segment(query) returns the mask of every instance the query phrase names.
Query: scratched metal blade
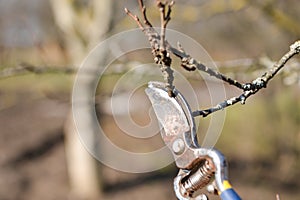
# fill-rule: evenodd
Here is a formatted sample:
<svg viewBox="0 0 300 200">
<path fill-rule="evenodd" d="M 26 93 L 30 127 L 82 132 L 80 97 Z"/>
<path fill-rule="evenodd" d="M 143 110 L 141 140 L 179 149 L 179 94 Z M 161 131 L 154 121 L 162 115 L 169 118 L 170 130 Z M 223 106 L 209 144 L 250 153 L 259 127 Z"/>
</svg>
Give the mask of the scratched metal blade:
<svg viewBox="0 0 300 200">
<path fill-rule="evenodd" d="M 156 115 L 160 125 L 161 125 L 164 130 L 162 133 L 163 135 L 164 133 L 163 138 L 166 144 L 176 137 L 180 136 L 184 133 L 190 130 L 190 127 L 184 112 L 182 108 L 174 98 L 169 97 L 168 92 L 163 89 L 155 87 L 149 83 L 149 87 L 145 90 L 152 104 L 152 106 Z"/>
</svg>

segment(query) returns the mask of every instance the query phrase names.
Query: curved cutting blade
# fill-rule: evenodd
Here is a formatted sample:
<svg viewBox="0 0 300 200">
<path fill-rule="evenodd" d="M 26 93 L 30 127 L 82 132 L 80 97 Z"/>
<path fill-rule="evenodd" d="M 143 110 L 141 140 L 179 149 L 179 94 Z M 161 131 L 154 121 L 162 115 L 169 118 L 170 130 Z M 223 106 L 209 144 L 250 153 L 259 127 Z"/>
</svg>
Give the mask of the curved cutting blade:
<svg viewBox="0 0 300 200">
<path fill-rule="evenodd" d="M 175 98 L 169 96 L 164 84 L 160 82 L 149 82 L 148 87 L 145 91 L 149 98 L 158 120 L 163 129 L 162 133 L 162 137 L 165 143 L 168 145 L 177 138 L 183 138 L 188 146 L 194 148 L 199 147 L 196 136 L 196 131 L 194 119 L 192 116 L 190 108 L 187 102 L 184 98 L 179 91 L 175 90 L 174 92 L 176 96 Z"/>
</svg>

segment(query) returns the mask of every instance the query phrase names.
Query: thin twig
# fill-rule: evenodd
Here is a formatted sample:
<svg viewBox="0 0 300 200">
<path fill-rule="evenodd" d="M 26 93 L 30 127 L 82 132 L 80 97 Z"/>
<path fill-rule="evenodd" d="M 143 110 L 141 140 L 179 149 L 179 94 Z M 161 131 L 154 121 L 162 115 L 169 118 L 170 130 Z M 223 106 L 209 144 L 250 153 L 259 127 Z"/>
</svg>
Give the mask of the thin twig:
<svg viewBox="0 0 300 200">
<path fill-rule="evenodd" d="M 165 33 L 166 29 L 165 16 L 165 4 L 164 4 L 158 0 L 157 1 L 157 5 L 160 11 L 161 28 L 161 30 L 160 37 L 161 35 L 160 42 L 160 48 L 163 52 L 166 49 L 165 44 Z"/>
<path fill-rule="evenodd" d="M 161 39 L 165 37 L 165 29 L 167 25 L 171 18 L 171 9 L 174 4 L 174 1 L 168 4 L 168 11 L 166 16 L 162 16 L 166 14 L 162 14 L 161 15 L 161 35 L 153 28 L 151 24 L 148 20 L 146 14 L 146 9 L 144 5 L 141 0 L 139 0 L 140 7 L 143 14 L 145 20 L 145 24 L 150 24 L 151 26 L 147 28 L 144 27 L 137 16 L 132 14 L 126 7 L 125 12 L 133 19 L 148 38 L 149 41 L 152 48 L 152 52 L 154 56 L 155 61 L 158 65 L 158 61 L 162 59 L 161 58 L 158 52 L 160 52 L 160 48 L 163 49 L 165 45 L 167 51 L 169 51 L 174 55 L 181 59 L 181 65 L 185 70 L 189 71 L 193 71 L 197 69 L 204 72 L 209 74 L 209 75 L 226 82 L 231 85 L 233 85 L 241 89 L 243 88 L 242 84 L 235 80 L 234 80 L 219 72 L 207 67 L 203 63 L 199 62 L 186 53 L 181 46 L 177 48 L 173 47 L 166 39 Z M 162 1 L 157 0 L 157 4 L 160 9 L 166 5 L 160 2 Z M 169 77 L 164 77 L 165 80 L 171 80 L 167 78 Z M 166 73 L 165 75 L 171 76 L 171 74 Z M 164 9 L 160 12 L 164 13 Z M 174 84 L 166 83 L 172 85 Z"/>
<path fill-rule="evenodd" d="M 10 68 L 6 68 L 0 71 L 0 79 L 3 79 L 12 77 L 20 75 L 24 75 L 28 73 L 40 74 L 51 73 L 57 73 L 72 74 L 76 72 L 76 68 L 74 67 L 64 67 L 44 66 L 35 66 L 31 64 L 27 63 L 19 63 L 18 66 Z"/>
<path fill-rule="evenodd" d="M 174 73 L 171 67 L 172 60 L 169 53 L 166 49 L 166 38 L 165 40 L 166 34 L 166 29 L 167 25 L 170 20 L 171 8 L 174 3 L 174 2 L 168 3 L 170 2 L 163 3 L 159 0 L 157 0 L 157 5 L 160 11 L 161 21 L 161 27 L 160 42 L 160 46 L 158 58 L 161 70 L 163 74 L 165 82 L 166 82 L 166 86 L 169 92 L 169 96 L 175 96 L 173 92 L 174 87 L 173 85 L 174 77 L 173 73 Z M 166 15 L 166 6 L 168 6 L 168 10 Z"/>
<path fill-rule="evenodd" d="M 300 41 L 296 41 L 295 43 L 290 46 L 290 51 L 288 52 L 276 63 L 274 65 L 270 70 L 250 83 L 244 85 L 244 91 L 240 96 L 234 97 L 223 102 L 211 108 L 203 110 L 200 110 L 193 112 L 193 116 L 200 116 L 205 117 L 212 113 L 230 106 L 240 102 L 244 104 L 248 97 L 249 97 L 256 93 L 263 88 L 267 87 L 268 82 L 279 72 L 279 70 L 283 68 L 287 61 L 293 57 L 295 55 L 300 53 Z"/>
<path fill-rule="evenodd" d="M 166 87 L 170 96 L 174 96 L 173 89 L 174 91 L 174 87 L 173 83 L 174 79 L 173 71 L 171 67 L 172 60 L 170 54 L 166 48 L 165 31 L 168 23 L 170 19 L 171 8 L 174 2 L 168 3 L 162 3 L 161 1 L 157 0 L 157 6 L 159 7 L 161 15 L 161 35 L 154 29 L 149 21 L 148 21 L 146 13 L 146 9 L 144 5 L 142 0 L 138 0 L 140 7 L 141 11 L 143 14 L 144 22 L 145 26 L 142 24 L 137 16 L 132 14 L 126 7 L 125 12 L 133 19 L 134 19 L 140 28 L 148 38 L 152 49 L 152 53 L 154 57 L 155 63 L 159 65 L 163 75 L 166 85 Z M 166 16 L 165 12 L 165 7 L 168 6 L 168 11 Z"/>
<path fill-rule="evenodd" d="M 270 80 L 283 68 L 287 61 L 300 52 L 300 42 L 298 41 L 290 46 L 290 51 L 283 56 L 271 69 L 261 76 L 249 83 L 242 83 L 206 66 L 189 55 L 178 42 L 177 48 L 173 47 L 166 39 L 165 33 L 167 25 L 171 18 L 170 16 L 174 2 L 169 3 L 167 2 L 163 4 L 161 0 L 157 0 L 157 5 L 160 11 L 161 19 L 161 32 L 160 34 L 153 28 L 146 15 L 146 9 L 142 0 L 138 0 L 144 17 L 144 22 L 148 27 L 146 30 L 142 24 L 141 25 L 139 18 L 126 9 L 125 10 L 128 15 L 135 20 L 138 25 L 147 37 L 150 43 L 155 62 L 159 64 L 165 80 L 170 96 L 172 96 L 172 92 L 174 88 L 173 83 L 174 78 L 173 71 L 171 67 L 172 59 L 170 56 L 170 52 L 181 60 L 181 66 L 188 71 L 193 71 L 197 70 L 202 71 L 214 77 L 238 88 L 244 91 L 240 96 L 231 98 L 211 108 L 193 112 L 193 116 L 201 116 L 205 117 L 214 112 L 235 104 L 239 102 L 244 104 L 248 97 L 256 93 L 263 88 L 265 88 Z M 166 11 L 166 6 L 168 6 L 167 14 Z"/>
<path fill-rule="evenodd" d="M 170 45 L 169 46 L 170 50 L 173 54 L 181 59 L 181 66 L 188 71 L 194 71 L 197 69 L 200 71 L 204 72 L 216 78 L 228 83 L 228 84 L 233 85 L 240 89 L 243 89 L 243 85 L 237 81 L 232 79 L 229 77 L 223 74 L 204 65 L 203 63 L 199 62 L 184 51 L 183 47 L 180 44 L 180 48 L 175 48 Z"/>
<path fill-rule="evenodd" d="M 163 3 L 159 0 L 157 0 L 157 5 L 160 11 L 161 25 L 161 41 L 160 39 L 161 44 L 160 46 L 162 50 L 165 50 L 166 48 L 166 39 L 165 41 L 166 33 L 166 28 L 168 24 L 171 19 L 172 6 L 174 5 L 174 1 L 170 2 Z M 166 7 L 168 7 L 167 14 L 166 11 Z"/>
<path fill-rule="evenodd" d="M 144 27 L 137 16 L 138 15 L 133 15 L 127 8 L 123 9 L 125 10 L 125 13 L 135 20 L 141 30 L 142 30 L 146 29 Z"/>
<path fill-rule="evenodd" d="M 138 0 L 140 8 L 143 14 L 144 22 L 144 24 L 148 26 L 148 27 L 152 27 L 152 25 L 147 18 L 146 10 L 146 6 L 144 5 L 143 0 Z"/>
</svg>

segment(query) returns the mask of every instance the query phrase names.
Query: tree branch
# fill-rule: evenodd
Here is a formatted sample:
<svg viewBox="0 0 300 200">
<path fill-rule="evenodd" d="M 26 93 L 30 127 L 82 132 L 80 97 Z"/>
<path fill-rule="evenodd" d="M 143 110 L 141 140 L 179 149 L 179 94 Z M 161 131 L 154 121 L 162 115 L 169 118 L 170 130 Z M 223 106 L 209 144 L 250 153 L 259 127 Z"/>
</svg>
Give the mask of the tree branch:
<svg viewBox="0 0 300 200">
<path fill-rule="evenodd" d="M 243 85 L 244 92 L 239 96 L 238 97 L 234 97 L 223 102 L 211 108 L 203 110 L 201 110 L 193 112 L 193 116 L 200 116 L 205 117 L 212 113 L 230 106 L 240 102 L 244 104 L 248 97 L 249 97 L 256 93 L 263 88 L 266 88 L 268 83 L 279 71 L 279 70 L 283 68 L 289 59 L 290 59 L 295 55 L 300 53 L 300 41 L 296 41 L 295 43 L 290 46 L 290 51 L 285 54 L 272 68 L 260 77 L 257 78 L 250 83 L 246 84 Z"/>
<path fill-rule="evenodd" d="M 140 20 L 137 16 L 132 14 L 126 7 L 125 12 L 133 19 L 148 38 L 151 46 L 154 59 L 157 64 L 167 63 L 163 61 L 165 57 L 171 65 L 172 60 L 168 54 L 165 54 L 170 52 L 174 55 L 181 59 L 181 65 L 185 70 L 190 71 L 194 71 L 197 69 L 206 73 L 216 78 L 242 89 L 244 87 L 237 81 L 232 79 L 221 73 L 207 67 L 193 58 L 188 54 L 187 54 L 179 43 L 177 48 L 173 47 L 165 38 L 165 30 L 167 25 L 171 18 L 171 9 L 174 4 L 174 0 L 170 3 L 163 3 L 159 0 L 157 0 L 157 5 L 160 11 L 161 15 L 161 35 L 154 29 L 151 24 L 148 20 L 146 14 L 146 9 L 144 5 L 142 0 L 138 0 L 139 2 L 140 8 L 144 18 L 145 24 L 149 24 L 151 25 L 146 28 L 141 24 Z M 173 81 L 173 70 L 169 67 L 160 66 L 168 89 L 170 91 L 174 90 Z M 167 14 L 165 14 L 165 7 L 168 6 Z M 165 66 L 171 66 L 166 64 Z"/>
<path fill-rule="evenodd" d="M 149 27 L 152 27 L 152 25 L 147 18 L 146 10 L 146 6 L 144 5 L 143 0 L 138 0 L 141 11 L 142 11 L 144 20 L 144 24 Z"/>
<path fill-rule="evenodd" d="M 35 66 L 31 64 L 27 63 L 21 63 L 16 67 L 10 68 L 6 68 L 0 71 L 0 79 L 8 78 L 11 77 L 19 75 L 23 75 L 29 73 L 41 74 L 48 73 L 59 73 L 72 74 L 76 72 L 75 68 L 73 67 L 62 67 L 44 66 Z"/>
<path fill-rule="evenodd" d="M 134 20 L 135 20 L 139 27 L 144 33 L 148 37 L 152 50 L 152 55 L 153 53 L 155 63 L 159 65 L 163 75 L 166 85 L 167 90 L 168 88 L 168 95 L 174 97 L 175 95 L 173 91 L 174 89 L 173 81 L 174 82 L 174 73 L 171 67 L 172 61 L 169 51 L 166 47 L 168 42 L 165 39 L 165 33 L 167 25 L 170 20 L 171 10 L 172 5 L 173 6 L 174 2 L 168 3 L 170 2 L 162 3 L 161 1 L 157 0 L 157 5 L 160 11 L 161 19 L 161 32 L 160 34 L 154 29 L 149 21 L 148 21 L 146 13 L 146 9 L 144 5 L 142 0 L 138 0 L 142 14 L 143 14 L 144 22 L 145 26 L 141 24 L 140 20 L 137 16 L 132 14 L 126 7 L 125 12 Z M 168 8 L 167 15 L 165 11 L 167 6 Z"/>
<path fill-rule="evenodd" d="M 216 78 L 228 83 L 228 84 L 233 85 L 239 88 L 239 89 L 243 89 L 243 85 L 237 81 L 232 79 L 221 73 L 210 68 L 199 62 L 193 58 L 188 54 L 187 54 L 181 46 L 182 45 L 178 45 L 179 47 L 180 48 L 176 49 L 171 46 L 170 45 L 171 51 L 172 53 L 181 59 L 181 66 L 188 71 L 194 71 L 197 69 L 200 71 L 202 71 Z"/>
<path fill-rule="evenodd" d="M 173 82 L 174 78 L 173 71 L 171 67 L 172 59 L 170 56 L 170 52 L 181 60 L 181 65 L 185 70 L 190 71 L 198 70 L 204 72 L 237 88 L 243 90 L 243 93 L 239 96 L 228 99 L 211 108 L 206 109 L 193 112 L 193 116 L 200 116 L 205 117 L 212 113 L 240 102 L 244 104 L 247 98 L 251 96 L 267 86 L 268 82 L 283 68 L 287 61 L 300 52 L 300 41 L 295 42 L 294 44 L 290 46 L 290 51 L 283 56 L 272 68 L 261 76 L 249 83 L 242 83 L 227 76 L 206 66 L 192 57 L 187 53 L 185 51 L 182 46 L 178 43 L 177 48 L 173 47 L 165 38 L 165 33 L 167 25 L 171 18 L 171 9 L 175 2 L 168 3 L 170 2 L 163 3 L 161 0 L 157 0 L 157 5 L 160 11 L 161 21 L 161 32 L 160 34 L 153 28 L 146 15 L 146 9 L 142 0 L 138 0 L 144 18 L 144 22 L 147 28 L 144 27 L 137 16 L 133 14 L 125 8 L 126 13 L 132 18 L 134 19 L 140 28 L 148 38 L 151 46 L 155 62 L 159 64 L 170 96 L 174 96 L 173 89 L 174 89 Z M 166 5 L 168 9 L 166 14 Z"/>
</svg>

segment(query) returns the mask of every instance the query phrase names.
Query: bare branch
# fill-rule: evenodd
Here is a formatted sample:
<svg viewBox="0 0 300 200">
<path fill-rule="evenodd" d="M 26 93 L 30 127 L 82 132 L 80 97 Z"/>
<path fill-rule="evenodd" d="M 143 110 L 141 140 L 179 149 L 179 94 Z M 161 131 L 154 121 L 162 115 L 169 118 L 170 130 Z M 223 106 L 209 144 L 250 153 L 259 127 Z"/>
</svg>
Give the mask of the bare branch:
<svg viewBox="0 0 300 200">
<path fill-rule="evenodd" d="M 227 107 L 235 104 L 239 102 L 245 103 L 244 102 L 247 97 L 245 93 L 244 93 L 240 95 L 241 96 L 230 98 L 232 99 L 225 100 L 224 102 L 220 103 L 215 106 L 214 107 L 203 110 L 198 110 L 193 112 L 192 114 L 194 117 L 199 116 L 205 117 L 212 113 L 217 111 L 222 110 Z M 247 93 L 249 93 L 248 91 Z"/>
<path fill-rule="evenodd" d="M 138 25 L 140 29 L 144 31 L 145 28 L 144 27 L 137 16 L 138 15 L 134 15 L 126 8 L 124 9 L 126 14 L 132 18 L 134 20 L 135 20 Z"/>
<path fill-rule="evenodd" d="M 174 1 L 165 4 L 158 0 L 157 1 L 157 5 L 160 10 L 161 16 L 161 33 L 159 34 L 152 26 L 146 29 L 141 23 L 138 17 L 132 14 L 129 10 L 125 8 L 125 12 L 132 18 L 134 19 L 140 28 L 148 38 L 149 41 L 152 48 L 152 52 L 156 63 L 159 64 L 159 61 L 164 57 L 159 54 L 165 54 L 161 52 L 165 50 L 170 51 L 170 52 L 181 59 L 181 65 L 185 70 L 189 71 L 193 71 L 197 69 L 204 72 L 209 74 L 209 75 L 226 82 L 239 88 L 239 89 L 243 89 L 243 85 L 237 81 L 230 78 L 223 74 L 205 66 L 205 65 L 197 61 L 184 51 L 180 44 L 177 48 L 173 47 L 165 38 L 165 33 L 166 27 L 171 18 L 171 9 L 174 4 Z M 165 69 L 163 67 L 162 71 L 164 75 L 164 80 L 168 80 L 167 85 L 169 89 L 173 89 L 173 85 L 170 78 L 165 76 L 173 76 L 169 73 L 173 72 L 169 69 L 169 72 L 165 73 Z M 144 16 L 145 22 L 151 24 L 147 19 L 146 13 L 145 11 L 145 7 L 141 0 L 139 0 L 140 7 L 142 12 Z M 168 8 L 167 14 L 165 14 L 165 10 L 167 4 Z"/>
<path fill-rule="evenodd" d="M 144 22 L 144 24 L 148 26 L 148 27 L 152 27 L 152 25 L 147 18 L 146 11 L 146 7 L 143 2 L 143 0 L 139 0 L 138 3 L 139 1 L 140 8 L 143 14 Z"/>
<path fill-rule="evenodd" d="M 157 6 L 158 6 L 160 11 L 161 25 L 161 32 L 160 37 L 161 35 L 160 42 L 160 49 L 164 51 L 166 49 L 165 44 L 165 33 L 166 29 L 165 16 L 165 4 L 164 4 L 158 0 L 157 1 Z"/>
<path fill-rule="evenodd" d="M 45 66 L 35 66 L 31 64 L 25 63 L 21 63 L 16 67 L 10 68 L 6 68 L 0 71 L 0 79 L 2 79 L 20 75 L 23 75 L 29 73 L 41 74 L 50 73 L 59 73 L 72 74 L 76 72 L 75 68 L 73 67 L 63 67 Z"/>
<path fill-rule="evenodd" d="M 181 45 L 179 45 L 179 48 L 175 48 L 170 45 L 169 46 L 170 50 L 173 54 L 181 59 L 181 66 L 188 71 L 194 71 L 197 69 L 206 73 L 216 78 L 228 83 L 228 84 L 233 85 L 240 89 L 243 89 L 243 85 L 237 81 L 230 78 L 225 75 L 206 66 L 203 63 L 199 62 L 184 51 Z"/>
<path fill-rule="evenodd" d="M 174 5 L 174 1 L 170 2 L 163 3 L 159 0 L 157 0 L 157 5 L 160 11 L 161 23 L 161 41 L 160 39 L 161 44 L 160 46 L 162 50 L 165 50 L 166 46 L 166 38 L 165 40 L 166 30 L 167 24 L 168 24 L 171 18 L 172 6 Z M 166 7 L 168 7 L 167 14 L 166 11 Z"/>
<path fill-rule="evenodd" d="M 159 64 L 170 96 L 174 95 L 172 91 L 174 90 L 173 82 L 174 78 L 173 71 L 171 67 L 172 59 L 170 56 L 170 52 L 181 60 L 181 66 L 188 71 L 193 71 L 197 70 L 202 71 L 214 77 L 238 88 L 244 91 L 240 96 L 238 96 L 227 100 L 211 108 L 203 110 L 196 111 L 192 114 L 195 116 L 201 116 L 205 117 L 210 114 L 217 111 L 240 102 L 244 104 L 248 97 L 256 93 L 261 89 L 266 87 L 268 83 L 284 66 L 289 59 L 300 52 L 300 42 L 298 41 L 290 46 L 290 51 L 283 56 L 271 69 L 261 76 L 249 83 L 241 83 L 225 75 L 206 66 L 192 57 L 187 53 L 185 51 L 182 46 L 178 43 L 177 48 L 173 47 L 165 38 L 166 29 L 167 25 L 171 18 L 170 16 L 174 2 L 169 3 L 168 1 L 164 4 L 161 0 L 157 0 L 157 5 L 160 11 L 161 21 L 161 32 L 160 34 L 153 28 L 146 15 L 146 9 L 142 0 L 138 0 L 140 5 L 140 9 L 144 16 L 144 23 L 148 26 L 145 30 L 138 17 L 134 15 L 126 9 L 125 10 L 127 14 L 133 18 L 144 33 L 147 36 L 152 48 L 152 52 L 156 64 Z M 166 11 L 166 7 L 168 7 L 167 13 Z"/>
<path fill-rule="evenodd" d="M 290 46 L 290 51 L 285 54 L 277 63 L 275 63 L 273 67 L 268 71 L 260 77 L 259 77 L 250 83 L 244 85 L 244 90 L 260 90 L 261 88 L 265 88 L 270 80 L 284 67 L 288 60 L 289 60 L 295 55 L 300 53 L 300 41 L 297 41 Z"/>
<path fill-rule="evenodd" d="M 266 88 L 268 83 L 279 71 L 279 70 L 283 68 L 289 59 L 290 59 L 295 55 L 300 53 L 300 41 L 296 41 L 295 43 L 290 46 L 290 51 L 288 52 L 276 63 L 274 65 L 270 70 L 250 83 L 244 85 L 243 87 L 244 91 L 240 96 L 229 99 L 211 108 L 203 110 L 201 110 L 193 112 L 193 116 L 200 116 L 205 117 L 212 113 L 230 106 L 240 102 L 244 104 L 248 97 L 249 97 L 256 93 L 263 88 Z"/>
<path fill-rule="evenodd" d="M 173 92 L 174 88 L 173 84 L 174 78 L 173 71 L 171 67 L 172 60 L 170 54 L 166 48 L 165 32 L 167 24 L 170 19 L 171 7 L 174 3 L 173 2 L 169 3 L 162 3 L 161 1 L 157 0 L 157 6 L 159 7 L 161 14 L 161 35 L 154 29 L 149 21 L 148 21 L 146 13 L 146 9 L 144 5 L 142 0 L 138 0 L 142 14 L 143 12 L 144 22 L 147 27 L 142 24 L 137 16 L 132 14 L 129 10 L 125 8 L 125 12 L 132 18 L 134 19 L 140 28 L 148 38 L 152 49 L 152 55 L 153 53 L 155 63 L 159 65 L 163 75 L 166 85 L 166 87 L 170 96 L 174 96 Z M 168 6 L 168 11 L 166 16 L 165 12 L 165 7 Z"/>
</svg>

